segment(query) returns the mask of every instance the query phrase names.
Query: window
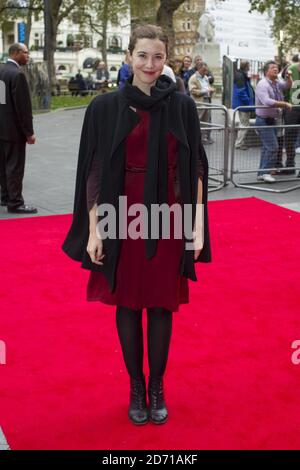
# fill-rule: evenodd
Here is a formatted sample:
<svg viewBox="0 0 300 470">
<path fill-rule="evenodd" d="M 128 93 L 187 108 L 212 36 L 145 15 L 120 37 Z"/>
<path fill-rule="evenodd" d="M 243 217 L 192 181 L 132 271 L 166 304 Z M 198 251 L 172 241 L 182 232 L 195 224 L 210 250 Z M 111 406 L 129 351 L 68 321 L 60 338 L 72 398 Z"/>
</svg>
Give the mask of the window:
<svg viewBox="0 0 300 470">
<path fill-rule="evenodd" d="M 111 47 L 117 48 L 118 46 L 119 48 L 119 42 L 117 37 L 115 36 L 114 35 L 111 39 Z"/>
<path fill-rule="evenodd" d="M 37 22 L 39 21 L 39 12 L 35 11 L 34 14 L 34 21 Z"/>
<path fill-rule="evenodd" d="M 113 51 L 119 51 L 122 47 L 122 42 L 121 37 L 115 35 L 109 38 L 109 49 L 111 49 Z"/>
<path fill-rule="evenodd" d="M 68 34 L 67 37 L 66 41 L 67 47 L 71 47 L 74 46 L 74 36 L 72 34 Z"/>
<path fill-rule="evenodd" d="M 15 38 L 14 34 L 8 34 L 7 37 L 7 41 L 9 45 L 13 44 L 15 42 Z"/>
<path fill-rule="evenodd" d="M 118 49 L 121 45 L 120 37 L 119 39 L 117 36 L 113 36 L 110 38 L 109 45 L 112 49 Z"/>
<path fill-rule="evenodd" d="M 186 25 L 186 29 L 189 30 L 191 29 L 191 21 L 192 20 L 188 19 Z"/>
</svg>

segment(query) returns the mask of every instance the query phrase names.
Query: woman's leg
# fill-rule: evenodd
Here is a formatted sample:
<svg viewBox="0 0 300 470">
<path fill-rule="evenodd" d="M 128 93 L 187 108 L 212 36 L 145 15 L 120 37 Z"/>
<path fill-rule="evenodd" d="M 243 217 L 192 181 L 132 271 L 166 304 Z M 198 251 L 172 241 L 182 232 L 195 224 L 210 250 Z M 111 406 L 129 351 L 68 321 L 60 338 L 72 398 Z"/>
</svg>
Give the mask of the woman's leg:
<svg viewBox="0 0 300 470">
<path fill-rule="evenodd" d="M 172 312 L 162 308 L 149 308 L 147 311 L 148 326 L 147 330 L 148 348 L 148 357 L 150 374 L 148 390 L 149 398 L 149 413 L 151 421 L 157 424 L 162 424 L 166 422 L 168 414 L 164 398 L 163 381 L 163 375 L 166 368 L 170 343 L 172 330 Z"/>
<path fill-rule="evenodd" d="M 142 310 L 134 310 L 124 307 L 118 306 L 116 312 L 116 319 L 117 329 L 122 349 L 125 364 L 130 377 L 137 379 L 143 377 L 143 341 L 142 318 Z"/>
<path fill-rule="evenodd" d="M 143 373 L 143 341 L 142 314 L 142 310 L 132 310 L 128 308 L 118 306 L 116 312 L 116 319 L 117 329 L 122 349 L 125 364 L 130 377 L 130 401 L 128 413 L 130 420 L 135 424 L 140 425 L 148 423 L 148 415 L 146 403 L 146 392 L 145 379 Z"/>
<path fill-rule="evenodd" d="M 147 308 L 147 318 L 148 322 L 147 329 L 148 351 L 148 356 L 150 375 L 152 377 L 162 377 L 166 368 L 171 337 L 172 329 L 172 312 L 162 308 Z"/>
</svg>

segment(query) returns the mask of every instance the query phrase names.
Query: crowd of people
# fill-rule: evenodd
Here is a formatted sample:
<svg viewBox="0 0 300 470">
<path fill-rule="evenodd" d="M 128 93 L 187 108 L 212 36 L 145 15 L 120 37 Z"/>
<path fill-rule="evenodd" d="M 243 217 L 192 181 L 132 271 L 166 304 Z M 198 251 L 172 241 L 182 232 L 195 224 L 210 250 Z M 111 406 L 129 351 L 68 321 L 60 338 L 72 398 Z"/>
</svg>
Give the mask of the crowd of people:
<svg viewBox="0 0 300 470">
<path fill-rule="evenodd" d="M 276 175 L 296 175 L 296 149 L 299 145 L 299 134 L 300 114 L 299 100 L 300 86 L 300 66 L 299 55 L 295 55 L 290 63 L 286 63 L 280 72 L 278 62 L 272 60 L 265 62 L 263 69 L 263 77 L 258 83 L 254 91 L 249 76 L 250 63 L 246 60 L 242 60 L 234 78 L 233 103 L 233 109 L 241 107 L 238 111 L 241 127 L 235 143 L 237 149 L 247 150 L 249 146 L 247 142 L 247 135 L 250 128 L 250 118 L 255 114 L 255 125 L 261 141 L 261 155 L 258 174 L 258 180 L 274 184 Z M 286 155 L 285 163 L 283 160 L 284 148 Z M 286 125 L 292 127 L 282 127 Z"/>
<path fill-rule="evenodd" d="M 82 74 L 80 68 L 76 75 L 70 78 L 68 84 L 68 88 L 72 95 L 72 96 L 85 95 L 91 92 L 107 88 L 112 81 L 110 74 L 104 61 L 100 61 L 97 66 L 94 77 L 90 71 L 85 79 Z"/>
<path fill-rule="evenodd" d="M 247 138 L 251 123 L 251 118 L 255 119 L 255 126 L 261 142 L 261 157 L 257 176 L 259 180 L 269 183 L 276 182 L 276 175 L 296 175 L 296 148 L 300 146 L 300 108 L 299 104 L 300 84 L 300 59 L 298 54 L 292 58 L 291 63 L 285 62 L 280 69 L 277 63 L 271 60 L 265 63 L 263 70 L 263 77 L 254 89 L 251 83 L 249 60 L 241 60 L 234 77 L 232 108 L 238 110 L 240 129 L 237 134 L 234 148 L 248 151 L 251 140 Z M 8 160 L 14 162 L 0 169 L 1 187 L 1 205 L 8 206 L 9 212 L 26 213 L 33 213 L 38 210 L 34 207 L 25 205 L 22 193 L 22 182 L 24 173 L 25 147 L 26 141 L 30 144 L 34 143 L 32 124 L 30 124 L 32 117 L 31 105 L 26 80 L 22 80 L 21 90 L 17 97 L 21 100 L 18 109 L 26 117 L 19 120 L 26 127 L 17 129 L 14 133 L 14 144 L 9 147 L 4 133 L 15 127 L 15 123 L 7 127 L 7 118 L 3 119 L 0 134 L 2 162 Z M 198 114 L 202 127 L 202 140 L 204 144 L 213 144 L 210 128 L 211 119 L 210 103 L 215 92 L 213 75 L 202 57 L 198 55 L 193 58 L 187 55 L 181 60 L 170 59 L 165 63 L 162 74 L 169 76 L 177 86 L 178 91 L 191 96 L 198 106 Z M 112 80 L 104 61 L 99 61 L 93 78 L 90 73 L 85 79 L 80 71 L 69 81 L 69 88 L 73 94 L 84 94 L 94 90 L 105 89 Z M 23 45 L 14 44 L 10 49 L 8 62 L 1 72 L 2 80 L 7 81 L 22 77 L 20 67 L 28 63 L 28 49 Z M 128 52 L 118 72 L 117 85 L 121 90 L 132 73 Z M 291 126 L 284 128 L 277 127 L 282 125 Z"/>
</svg>

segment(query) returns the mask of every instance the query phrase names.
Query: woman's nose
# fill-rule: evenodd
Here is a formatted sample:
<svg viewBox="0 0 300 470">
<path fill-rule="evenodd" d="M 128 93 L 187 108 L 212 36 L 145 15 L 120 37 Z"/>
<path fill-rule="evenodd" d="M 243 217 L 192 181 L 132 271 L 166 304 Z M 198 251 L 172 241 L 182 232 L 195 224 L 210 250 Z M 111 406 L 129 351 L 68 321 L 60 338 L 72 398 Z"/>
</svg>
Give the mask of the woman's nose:
<svg viewBox="0 0 300 470">
<path fill-rule="evenodd" d="M 149 68 L 152 68 L 153 66 L 153 58 L 151 57 L 149 57 L 146 62 L 146 66 Z"/>
</svg>

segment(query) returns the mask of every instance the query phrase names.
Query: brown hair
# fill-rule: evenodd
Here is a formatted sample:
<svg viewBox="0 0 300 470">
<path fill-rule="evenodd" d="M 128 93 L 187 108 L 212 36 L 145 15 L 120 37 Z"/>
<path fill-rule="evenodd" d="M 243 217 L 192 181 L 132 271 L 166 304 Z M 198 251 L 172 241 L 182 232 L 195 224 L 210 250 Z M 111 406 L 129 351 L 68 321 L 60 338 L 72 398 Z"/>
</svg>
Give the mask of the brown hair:
<svg viewBox="0 0 300 470">
<path fill-rule="evenodd" d="M 134 49 L 139 38 L 140 40 L 145 38 L 150 39 L 157 39 L 161 41 L 165 44 L 166 49 L 166 53 L 168 56 L 168 37 L 163 31 L 161 27 L 154 25 L 146 24 L 148 25 L 140 25 L 135 27 L 131 34 L 128 49 L 131 55 L 132 55 Z"/>
</svg>

